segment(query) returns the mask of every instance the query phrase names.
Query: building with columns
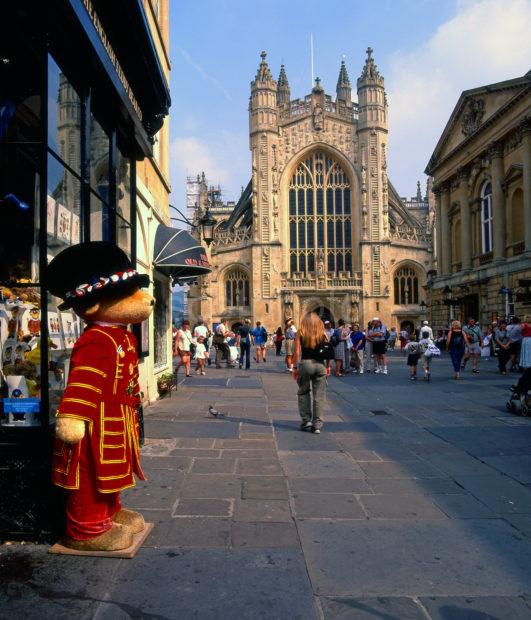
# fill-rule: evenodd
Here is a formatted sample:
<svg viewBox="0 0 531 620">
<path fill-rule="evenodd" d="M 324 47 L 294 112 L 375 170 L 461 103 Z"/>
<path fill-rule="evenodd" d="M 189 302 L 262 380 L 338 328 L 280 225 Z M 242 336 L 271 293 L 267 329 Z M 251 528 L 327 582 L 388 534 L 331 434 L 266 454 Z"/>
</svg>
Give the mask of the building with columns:
<svg viewBox="0 0 531 620">
<path fill-rule="evenodd" d="M 214 324 L 226 316 L 233 325 L 245 318 L 262 321 L 270 331 L 277 328 L 289 316 L 298 321 L 303 314 L 313 310 L 336 321 L 340 318 L 365 322 L 377 314 L 388 325 L 415 324 L 423 317 L 424 285 L 433 260 L 428 199 L 421 195 L 411 201 L 412 209 L 401 199 L 388 178 L 388 108 L 383 76 L 379 73 L 370 47 L 357 84 L 357 103 L 352 101 L 352 87 L 345 62 L 341 63 L 334 98 L 326 93 L 318 77 L 311 92 L 302 99 L 292 99 L 286 68 L 281 66 L 278 80 L 273 79 L 264 51 L 251 90 L 249 108 L 249 128 L 251 159 L 251 179 L 230 214 L 219 221 L 209 256 L 214 270 L 188 292 L 190 318 L 200 315 Z M 198 218 L 205 204 L 198 204 Z M 200 195 L 208 195 L 205 187 Z"/>
<path fill-rule="evenodd" d="M 530 284 L 531 274 L 531 71 L 526 76 L 465 91 L 461 94 L 425 171 L 433 177 L 433 190 L 436 197 L 436 267 L 428 284 L 430 312 L 434 326 L 442 328 L 453 318 L 464 320 L 471 316 L 485 326 L 497 317 L 529 314 L 531 310 Z"/>
</svg>

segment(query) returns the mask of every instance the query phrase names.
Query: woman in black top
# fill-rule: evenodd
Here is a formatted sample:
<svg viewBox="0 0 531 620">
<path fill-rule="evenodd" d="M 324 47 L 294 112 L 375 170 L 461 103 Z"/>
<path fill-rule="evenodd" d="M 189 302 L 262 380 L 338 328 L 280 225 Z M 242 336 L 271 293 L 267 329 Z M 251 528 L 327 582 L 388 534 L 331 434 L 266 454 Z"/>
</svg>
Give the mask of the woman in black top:
<svg viewBox="0 0 531 620">
<path fill-rule="evenodd" d="M 323 423 L 323 418 L 326 389 L 326 378 L 329 373 L 329 369 L 323 355 L 323 345 L 327 340 L 323 323 L 317 314 L 312 312 L 306 315 L 303 319 L 295 340 L 295 352 L 293 362 L 293 378 L 298 382 L 298 399 L 299 413 L 302 419 L 300 427 L 301 430 L 310 430 L 314 433 L 320 434 Z"/>
</svg>

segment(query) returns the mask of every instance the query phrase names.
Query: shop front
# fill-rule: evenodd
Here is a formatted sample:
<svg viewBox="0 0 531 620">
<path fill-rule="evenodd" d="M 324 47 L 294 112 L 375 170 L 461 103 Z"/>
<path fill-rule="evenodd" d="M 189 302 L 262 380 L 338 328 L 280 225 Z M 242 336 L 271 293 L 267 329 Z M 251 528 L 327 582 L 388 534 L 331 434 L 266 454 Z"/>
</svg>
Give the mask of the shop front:
<svg viewBox="0 0 531 620">
<path fill-rule="evenodd" d="M 58 504 L 49 480 L 50 447 L 55 413 L 68 377 L 71 350 L 83 327 L 75 314 L 58 310 L 60 300 L 46 292 L 46 266 L 62 249 L 85 240 L 107 240 L 121 247 L 136 264 L 136 162 L 151 154 L 153 135 L 159 130 L 170 104 L 168 88 L 158 60 L 141 1 L 65 0 L 49 3 L 22 0 L 4 14 L 7 27 L 0 43 L 0 344 L 1 359 L 0 456 L 0 539 L 45 535 L 53 526 L 53 507 Z"/>
</svg>

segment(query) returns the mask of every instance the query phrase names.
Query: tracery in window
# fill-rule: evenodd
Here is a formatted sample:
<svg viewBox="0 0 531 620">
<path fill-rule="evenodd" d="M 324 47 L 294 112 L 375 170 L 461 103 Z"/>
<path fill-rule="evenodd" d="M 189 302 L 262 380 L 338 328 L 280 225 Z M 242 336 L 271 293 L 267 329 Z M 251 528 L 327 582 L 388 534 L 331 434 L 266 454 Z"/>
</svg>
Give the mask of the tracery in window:
<svg viewBox="0 0 531 620">
<path fill-rule="evenodd" d="M 315 273 L 323 275 L 325 271 L 335 273 L 342 271 L 352 272 L 352 251 L 350 183 L 346 173 L 335 160 L 321 151 L 317 151 L 299 163 L 290 181 L 289 198 L 290 272 Z"/>
<path fill-rule="evenodd" d="M 234 307 L 249 306 L 250 304 L 249 297 L 249 280 L 247 274 L 243 271 L 239 269 L 235 269 L 228 273 L 225 279 L 225 303 L 226 307 Z"/>
<path fill-rule="evenodd" d="M 415 270 L 410 267 L 402 267 L 395 272 L 394 279 L 394 303 L 398 305 L 417 304 L 419 303 L 419 285 L 418 276 Z"/>
</svg>

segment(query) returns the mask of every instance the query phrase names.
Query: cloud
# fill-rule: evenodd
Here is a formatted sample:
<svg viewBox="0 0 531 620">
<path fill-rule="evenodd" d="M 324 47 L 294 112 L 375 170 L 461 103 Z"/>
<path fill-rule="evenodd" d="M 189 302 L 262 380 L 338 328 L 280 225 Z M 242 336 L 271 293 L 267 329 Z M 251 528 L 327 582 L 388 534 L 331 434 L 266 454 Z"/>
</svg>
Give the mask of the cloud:
<svg viewBox="0 0 531 620">
<path fill-rule="evenodd" d="M 233 99 L 228 90 L 214 77 L 209 74 L 201 65 L 194 61 L 190 54 L 186 50 L 179 47 L 177 48 L 183 57 L 204 79 L 212 84 L 217 89 L 223 94 L 227 101 L 232 102 Z"/>
<path fill-rule="evenodd" d="M 531 57 L 531 0 L 461 0 L 457 5 L 457 14 L 450 20 L 442 24 L 431 38 L 413 50 L 399 51 L 392 55 L 385 75 L 389 99 L 390 147 L 390 176 L 402 195 L 414 194 L 416 179 L 422 178 L 422 172 L 462 91 L 479 86 L 520 76 L 528 71 Z"/>
<path fill-rule="evenodd" d="M 170 177 L 173 189 L 172 200 L 179 208 L 184 208 L 186 176 L 194 176 L 204 171 L 208 181 L 214 185 L 221 184 L 224 200 L 234 200 L 238 198 L 241 185 L 246 185 L 250 177 L 250 155 L 244 156 L 248 153 L 247 136 L 222 130 L 211 138 L 200 138 L 196 136 L 178 136 L 171 141 L 170 148 Z"/>
</svg>

